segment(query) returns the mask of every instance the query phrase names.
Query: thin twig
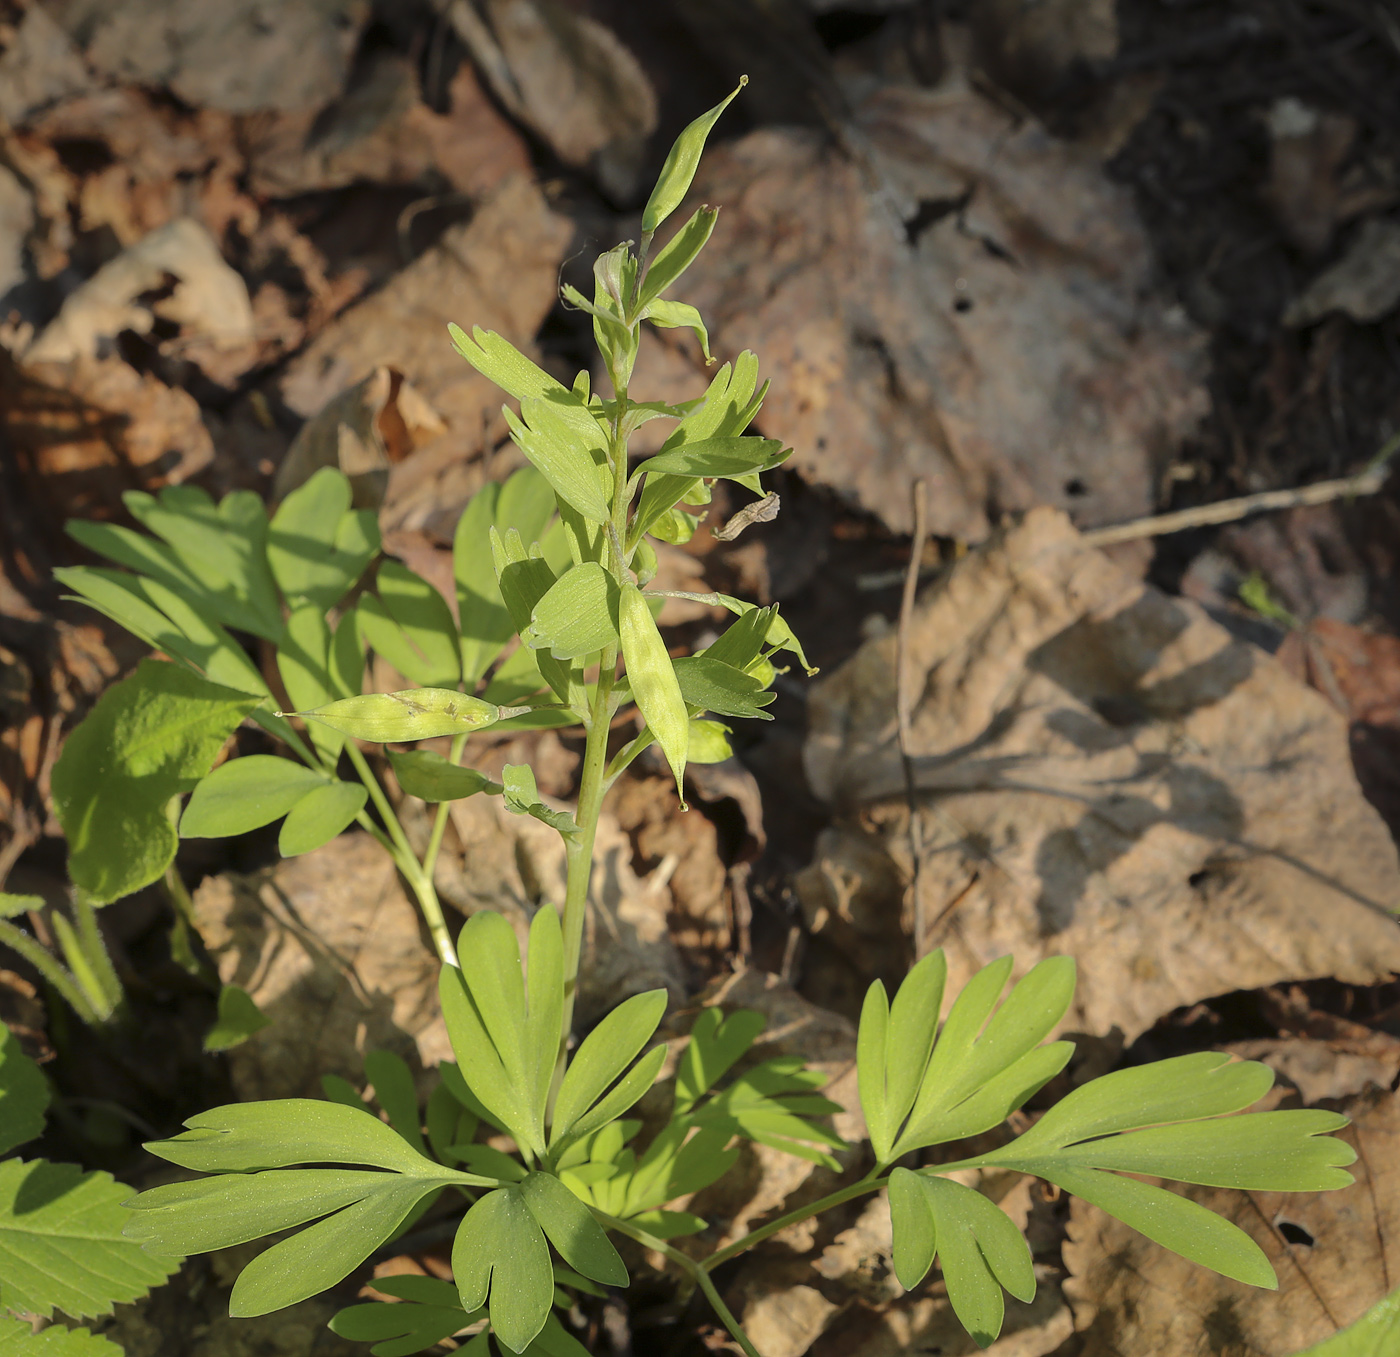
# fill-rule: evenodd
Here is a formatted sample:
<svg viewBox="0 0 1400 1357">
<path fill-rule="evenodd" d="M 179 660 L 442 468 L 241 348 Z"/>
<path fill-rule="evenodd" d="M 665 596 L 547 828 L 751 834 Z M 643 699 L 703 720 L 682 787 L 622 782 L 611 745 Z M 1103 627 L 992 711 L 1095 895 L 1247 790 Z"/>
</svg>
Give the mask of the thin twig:
<svg viewBox="0 0 1400 1357">
<path fill-rule="evenodd" d="M 909 821 L 908 832 L 911 861 L 910 889 L 912 902 L 915 960 L 924 956 L 925 932 L 919 889 L 922 840 L 911 739 L 912 699 L 909 674 L 909 641 L 924 546 L 927 536 L 926 483 L 921 477 L 913 485 L 914 533 L 908 567 L 906 572 L 897 633 L 896 700 L 899 746 L 904 775 Z"/>
<path fill-rule="evenodd" d="M 1320 482 L 1294 489 L 1267 491 L 1111 526 L 1087 530 L 1081 534 L 1088 545 L 1102 546 L 1144 538 L 1171 534 L 1193 528 L 1236 521 L 1255 513 L 1328 503 L 1340 499 L 1365 496 L 1378 493 L 1389 475 L 1389 458 L 1400 445 L 1400 435 L 1389 440 L 1381 455 L 1364 471 L 1350 477 Z"/>
</svg>

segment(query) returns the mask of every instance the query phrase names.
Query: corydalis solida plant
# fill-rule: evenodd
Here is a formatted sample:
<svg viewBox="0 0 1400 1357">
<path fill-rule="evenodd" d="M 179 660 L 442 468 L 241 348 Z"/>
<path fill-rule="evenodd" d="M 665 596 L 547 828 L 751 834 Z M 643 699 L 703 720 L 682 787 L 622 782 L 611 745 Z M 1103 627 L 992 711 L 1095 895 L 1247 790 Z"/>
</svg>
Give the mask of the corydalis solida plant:
<svg viewBox="0 0 1400 1357">
<path fill-rule="evenodd" d="M 417 1277 L 380 1284 L 399 1301 L 349 1307 L 333 1321 L 338 1332 L 372 1341 L 378 1357 L 415 1352 L 451 1335 L 556 1357 L 580 1348 L 552 1311 L 563 1292 L 629 1283 L 611 1234 L 654 1248 L 702 1289 L 745 1352 L 754 1352 L 711 1278 L 716 1267 L 781 1228 L 864 1193 L 889 1189 L 897 1277 L 913 1288 L 938 1259 L 954 1311 L 982 1345 L 1000 1332 L 1005 1291 L 1028 1300 L 1035 1281 L 1026 1242 L 998 1207 L 946 1175 L 970 1167 L 1021 1169 L 1076 1192 L 1185 1255 L 1247 1283 L 1273 1285 L 1269 1262 L 1244 1232 L 1183 1197 L 1124 1173 L 1224 1186 L 1308 1191 L 1345 1184 L 1351 1149 L 1328 1136 L 1344 1119 L 1313 1110 L 1230 1116 L 1257 1101 L 1273 1080 L 1266 1067 L 1208 1053 L 1108 1075 L 1074 1091 L 1008 1146 L 953 1164 L 909 1168 L 898 1161 L 997 1127 L 1066 1065 L 1071 1043 L 1047 1041 L 1072 1000 L 1074 967 L 1065 957 L 1040 963 L 1007 993 L 1011 958 L 996 960 L 965 985 L 940 1028 L 947 965 L 938 951 L 918 962 L 893 999 L 872 985 L 859 1025 L 859 1085 L 875 1166 L 860 1179 L 696 1262 L 667 1241 L 706 1226 L 673 1203 L 719 1179 L 749 1139 L 838 1168 L 820 1080 L 791 1058 L 743 1064 L 763 1025 L 754 1014 L 703 1012 L 679 1061 L 668 1122 L 642 1145 L 632 1109 L 657 1080 L 666 1048 L 650 1044 L 666 1007 L 662 991 L 628 998 L 568 1053 L 596 825 L 605 792 L 642 750 L 657 744 L 683 793 L 686 762 L 727 755 L 725 719 L 766 716 L 778 651 L 803 652 L 777 611 L 710 594 L 737 618 L 703 653 L 673 660 L 657 630 L 656 542 L 683 542 L 695 529 L 718 478 L 761 492 L 759 477 L 787 457 L 781 442 L 746 433 L 765 397 L 752 353 L 720 367 L 702 398 L 678 406 L 636 398 L 630 389 L 642 323 L 691 329 L 708 361 L 709 340 L 697 309 L 667 295 L 712 236 L 717 211 L 702 206 L 655 251 L 654 235 L 686 197 L 706 137 L 728 99 L 681 135 L 642 217 L 642 236 L 598 258 L 592 298 L 566 286 L 564 302 L 588 314 L 612 394 L 593 393 L 587 371 L 565 387 L 491 331 L 451 329 L 458 352 L 515 400 L 505 418 L 531 469 L 475 497 L 454 541 L 458 612 L 401 563 L 383 559 L 352 607 L 343 600 L 378 553 L 377 535 L 336 472 L 320 472 L 260 527 L 252 505 L 168 495 L 132 508 L 162 543 L 85 528 L 83 540 L 137 572 L 138 588 L 108 572 L 66 572 L 73 587 L 215 685 L 264 696 L 252 715 L 301 759 L 251 755 L 199 777 L 179 825 L 184 835 L 231 835 L 283 817 L 282 851 L 305 852 L 356 821 L 386 845 L 417 895 L 442 959 L 441 1002 L 456 1058 L 421 1111 L 407 1067 L 381 1051 L 367 1063 L 382 1121 L 353 1087 L 328 1080 L 329 1102 L 298 1099 L 216 1108 L 152 1152 L 207 1177 L 156 1188 L 135 1198 L 131 1235 L 162 1251 L 199 1252 L 297 1229 L 244 1268 L 231 1297 L 235 1314 L 264 1314 L 334 1285 L 427 1213 L 467 1205 L 454 1234 L 452 1283 Z M 449 802 L 473 794 L 500 795 L 510 810 L 539 818 L 563 836 L 568 868 L 565 900 L 533 915 L 525 957 L 503 916 L 478 912 L 453 940 L 431 882 Z M 585 740 L 578 803 L 571 813 L 544 803 L 529 766 L 507 766 L 497 782 L 459 764 L 467 735 L 502 725 L 581 725 Z M 388 750 L 399 788 L 439 807 L 426 853 L 415 855 L 360 744 L 407 744 L 447 736 L 451 751 Z M 253 631 L 277 647 L 279 671 L 306 738 L 276 706 L 222 625 Z M 394 695 L 362 692 L 367 647 L 417 685 Z M 203 520 L 231 544 L 218 579 L 186 529 Z M 660 451 L 632 464 L 629 438 L 656 417 L 676 422 Z M 640 733 L 609 758 L 613 719 L 630 702 L 641 715 Z"/>
</svg>

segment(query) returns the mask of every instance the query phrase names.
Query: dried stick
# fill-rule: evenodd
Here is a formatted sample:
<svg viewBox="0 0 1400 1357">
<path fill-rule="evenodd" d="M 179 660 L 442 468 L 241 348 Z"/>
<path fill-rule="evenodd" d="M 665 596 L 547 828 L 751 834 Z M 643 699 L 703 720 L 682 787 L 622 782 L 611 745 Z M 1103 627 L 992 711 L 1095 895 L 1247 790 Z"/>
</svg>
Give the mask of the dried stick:
<svg viewBox="0 0 1400 1357">
<path fill-rule="evenodd" d="M 899 746 L 904 774 L 909 820 L 909 844 L 911 856 L 911 891 L 915 955 L 916 961 L 924 955 L 926 938 L 919 889 L 922 842 L 911 741 L 912 694 L 908 671 L 910 634 L 923 553 L 927 537 L 926 482 L 920 477 L 913 484 L 914 533 L 908 566 L 905 576 L 897 634 L 896 701 Z"/>
</svg>

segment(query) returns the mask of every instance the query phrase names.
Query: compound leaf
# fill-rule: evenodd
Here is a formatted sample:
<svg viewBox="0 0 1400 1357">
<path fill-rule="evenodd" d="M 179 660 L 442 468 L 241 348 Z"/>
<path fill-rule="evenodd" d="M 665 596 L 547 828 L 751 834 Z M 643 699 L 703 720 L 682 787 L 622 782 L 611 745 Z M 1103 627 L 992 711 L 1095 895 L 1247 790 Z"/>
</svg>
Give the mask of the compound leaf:
<svg viewBox="0 0 1400 1357">
<path fill-rule="evenodd" d="M 433 586 L 395 559 L 382 560 L 376 580 L 377 594 L 366 594 L 356 607 L 359 626 L 372 647 L 412 683 L 423 688 L 453 688 L 461 679 L 460 636 L 445 599 Z"/>
<path fill-rule="evenodd" d="M 748 1050 L 767 1024 L 762 1014 L 749 1010 L 738 1010 L 726 1017 L 718 1007 L 708 1007 L 700 1014 L 693 1025 L 687 1045 L 681 1056 L 676 1072 L 676 1113 L 683 1113 L 711 1089 Z"/>
<path fill-rule="evenodd" d="M 166 810 L 173 796 L 191 789 L 207 773 L 227 738 L 257 704 L 257 698 L 211 683 L 174 664 L 144 659 L 134 675 L 110 687 L 68 739 L 51 777 L 55 808 L 69 843 L 69 871 L 75 883 L 88 892 L 95 904 L 106 904 L 156 880 L 173 860 L 179 838 Z"/>
<path fill-rule="evenodd" d="M 131 1217 L 124 1203 L 131 1191 L 104 1172 L 85 1173 L 75 1165 L 12 1159 L 0 1162 L 0 1306 L 51 1318 L 55 1309 L 78 1319 L 110 1313 L 116 1304 L 133 1301 L 166 1279 L 178 1266 L 180 1259 L 146 1251 L 140 1244 L 123 1237 L 123 1227 Z"/>
</svg>

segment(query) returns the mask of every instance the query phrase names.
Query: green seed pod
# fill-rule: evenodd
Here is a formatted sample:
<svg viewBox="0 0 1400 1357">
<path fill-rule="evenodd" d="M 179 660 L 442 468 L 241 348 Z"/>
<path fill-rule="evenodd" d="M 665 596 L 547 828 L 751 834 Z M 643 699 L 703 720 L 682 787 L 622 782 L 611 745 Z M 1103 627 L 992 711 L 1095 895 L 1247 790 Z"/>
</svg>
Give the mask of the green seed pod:
<svg viewBox="0 0 1400 1357">
<path fill-rule="evenodd" d="M 671 660 L 643 594 L 629 581 L 621 586 L 619 614 L 621 645 L 634 700 L 665 754 L 673 773 L 684 805 L 683 779 L 689 740 L 689 716 Z"/>
<path fill-rule="evenodd" d="M 522 707 L 499 707 L 451 689 L 425 688 L 386 694 L 366 694 L 343 699 L 306 712 L 288 713 L 321 723 L 351 738 L 380 743 L 398 743 L 472 732 L 528 710 Z"/>
</svg>

